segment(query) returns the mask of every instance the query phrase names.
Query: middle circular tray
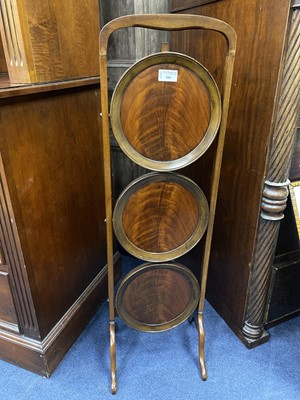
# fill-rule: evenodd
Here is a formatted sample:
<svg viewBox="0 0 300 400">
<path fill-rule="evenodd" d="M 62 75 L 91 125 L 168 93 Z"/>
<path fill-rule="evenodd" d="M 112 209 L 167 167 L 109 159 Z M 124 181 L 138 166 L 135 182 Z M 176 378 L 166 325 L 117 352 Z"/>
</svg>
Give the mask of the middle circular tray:
<svg viewBox="0 0 300 400">
<path fill-rule="evenodd" d="M 113 221 L 114 232 L 121 245 L 131 254 L 138 258 L 148 261 L 161 262 L 175 259 L 186 253 L 198 243 L 207 228 L 209 212 L 208 204 L 205 196 L 201 189 L 190 179 L 177 173 L 161 172 L 153 172 L 142 176 L 131 182 L 120 195 L 114 208 Z"/>
</svg>

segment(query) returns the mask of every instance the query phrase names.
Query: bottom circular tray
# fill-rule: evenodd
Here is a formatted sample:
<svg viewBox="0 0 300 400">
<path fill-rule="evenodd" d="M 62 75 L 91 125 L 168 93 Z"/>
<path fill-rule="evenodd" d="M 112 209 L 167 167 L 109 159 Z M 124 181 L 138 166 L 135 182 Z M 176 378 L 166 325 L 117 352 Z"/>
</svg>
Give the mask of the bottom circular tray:
<svg viewBox="0 0 300 400">
<path fill-rule="evenodd" d="M 175 263 L 165 263 L 159 264 L 147 263 L 141 265 L 134 269 L 125 276 L 120 285 L 116 295 L 116 308 L 119 315 L 126 324 L 138 330 L 152 332 L 168 330 L 178 325 L 183 322 L 193 313 L 197 306 L 200 292 L 199 285 L 195 277 L 191 271 L 183 265 Z"/>
</svg>

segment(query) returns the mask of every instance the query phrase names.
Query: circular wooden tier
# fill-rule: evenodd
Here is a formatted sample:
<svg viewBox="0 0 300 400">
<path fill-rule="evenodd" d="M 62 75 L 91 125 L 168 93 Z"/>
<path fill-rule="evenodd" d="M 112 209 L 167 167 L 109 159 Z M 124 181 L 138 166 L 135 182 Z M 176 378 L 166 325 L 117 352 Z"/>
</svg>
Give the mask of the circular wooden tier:
<svg viewBox="0 0 300 400">
<path fill-rule="evenodd" d="M 192 58 L 182 54 L 169 52 L 164 52 L 149 56 L 135 63 L 122 77 L 116 87 L 112 98 L 110 114 L 112 127 L 115 137 L 124 153 L 136 163 L 148 169 L 159 171 L 170 171 L 179 169 L 191 163 L 201 156 L 208 148 L 214 139 L 219 127 L 221 115 L 221 104 L 219 92 L 216 84 L 209 72 L 199 63 Z"/>
<path fill-rule="evenodd" d="M 139 266 L 126 275 L 120 285 L 116 295 L 116 307 L 119 315 L 127 325 L 142 331 L 162 331 L 170 329 L 185 321 L 196 309 L 199 299 L 200 292 L 199 285 L 195 277 L 191 271 L 183 265 L 171 263 L 159 264 L 149 264 Z"/>
<path fill-rule="evenodd" d="M 142 176 L 135 180 L 121 193 L 114 209 L 113 222 L 115 234 L 120 243 L 130 254 L 147 261 L 168 261 L 183 255 L 196 245 L 203 235 L 207 227 L 209 211 L 207 200 L 199 187 L 191 180 L 179 174 L 166 172 L 162 173 L 154 172 Z"/>
</svg>

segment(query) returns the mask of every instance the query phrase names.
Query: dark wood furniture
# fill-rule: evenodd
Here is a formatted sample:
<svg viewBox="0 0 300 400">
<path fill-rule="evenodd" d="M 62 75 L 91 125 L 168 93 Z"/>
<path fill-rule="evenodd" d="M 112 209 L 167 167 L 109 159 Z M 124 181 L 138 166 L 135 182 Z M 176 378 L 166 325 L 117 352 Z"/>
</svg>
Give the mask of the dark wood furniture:
<svg viewBox="0 0 300 400">
<path fill-rule="evenodd" d="M 48 1 L 14 0 L 10 2 L 1 0 L 1 13 L 0 80 L 0 329 L 0 358 L 45 376 L 49 376 L 86 325 L 100 303 L 107 296 L 105 217 L 102 148 L 102 139 L 99 124 L 100 101 L 98 52 L 99 20 L 99 9 L 98 0 L 76 1 Z"/>
<path fill-rule="evenodd" d="M 0 213 L 1 227 L 0 304 L 0 357 L 6 360 L 48 377 L 82 330 L 106 294 L 106 264 L 103 180 L 101 150 L 98 131 L 99 97 L 99 78 L 81 80 L 53 84 L 6 89 L 0 90 L 0 95 L 1 209 Z"/>
<path fill-rule="evenodd" d="M 267 340 L 269 334 L 264 330 L 270 283 L 270 274 L 275 253 L 279 228 L 288 195 L 288 177 L 295 139 L 296 121 L 299 115 L 300 21 L 300 1 L 280 0 L 275 3 L 271 0 L 264 1 L 254 0 L 243 2 L 239 0 L 194 1 L 172 0 L 172 11 L 220 18 L 233 26 L 237 33 L 237 56 L 233 78 L 233 85 L 221 177 L 221 182 L 216 217 L 216 225 L 213 239 L 207 298 L 245 345 L 251 348 Z M 205 65 L 213 74 L 218 83 L 222 81 L 222 76 L 218 73 L 219 57 L 223 45 L 216 34 L 190 32 L 184 33 L 180 32 L 173 35 L 172 49 L 184 52 L 194 57 Z M 204 181 L 200 167 L 193 171 L 197 182 Z M 204 170 L 211 162 L 208 156 L 201 165 Z"/>
</svg>

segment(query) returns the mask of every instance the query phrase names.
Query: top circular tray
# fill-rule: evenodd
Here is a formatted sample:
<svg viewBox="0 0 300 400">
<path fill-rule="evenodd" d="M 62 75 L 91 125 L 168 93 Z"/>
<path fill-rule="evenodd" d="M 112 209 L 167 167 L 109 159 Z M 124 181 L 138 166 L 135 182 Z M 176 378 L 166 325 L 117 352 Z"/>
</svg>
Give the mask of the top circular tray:
<svg viewBox="0 0 300 400">
<path fill-rule="evenodd" d="M 112 129 L 116 139 L 124 153 L 136 163 L 148 169 L 158 171 L 169 171 L 176 170 L 190 164 L 202 155 L 208 149 L 215 137 L 219 127 L 221 115 L 221 104 L 220 95 L 216 83 L 205 67 L 192 58 L 182 54 L 170 52 L 162 52 L 143 58 L 126 71 L 116 86 L 111 102 L 110 114 Z"/>
</svg>

